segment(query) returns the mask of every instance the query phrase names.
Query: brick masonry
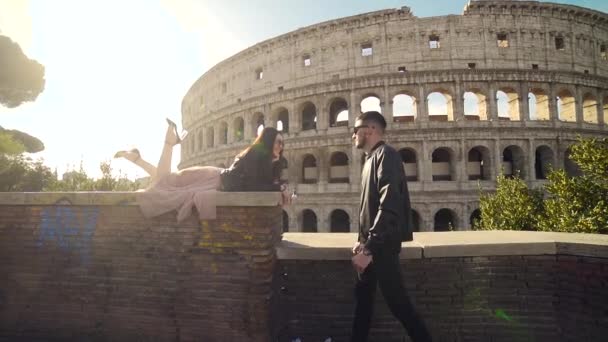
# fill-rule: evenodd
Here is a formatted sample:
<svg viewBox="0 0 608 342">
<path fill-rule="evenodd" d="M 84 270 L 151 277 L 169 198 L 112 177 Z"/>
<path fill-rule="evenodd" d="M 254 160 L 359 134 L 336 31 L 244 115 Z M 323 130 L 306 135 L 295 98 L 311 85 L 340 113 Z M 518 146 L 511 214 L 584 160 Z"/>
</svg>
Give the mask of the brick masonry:
<svg viewBox="0 0 608 342">
<path fill-rule="evenodd" d="M 531 256 L 458 257 L 402 260 L 403 281 L 414 303 L 428 323 L 436 341 L 602 341 L 608 334 L 608 259 L 601 258 L 555 255 Z M 277 272 L 276 290 L 280 295 L 276 308 L 281 318 L 277 331 L 281 341 L 288 341 L 299 336 L 304 341 L 322 341 L 329 336 L 335 341 L 347 341 L 351 326 L 354 297 L 353 287 L 355 275 L 348 260 L 281 260 Z M 370 341 L 407 341 L 403 327 L 393 318 L 378 291 L 372 331 Z"/>
<path fill-rule="evenodd" d="M 80 206 L 0 205 L 0 340 L 27 341 L 269 341 L 271 281 L 276 259 L 273 247 L 279 239 L 281 213 L 279 207 L 218 207 L 218 220 L 200 222 L 193 217 L 178 225 L 172 212 L 154 219 L 144 219 L 137 206 L 128 205 Z"/>
</svg>

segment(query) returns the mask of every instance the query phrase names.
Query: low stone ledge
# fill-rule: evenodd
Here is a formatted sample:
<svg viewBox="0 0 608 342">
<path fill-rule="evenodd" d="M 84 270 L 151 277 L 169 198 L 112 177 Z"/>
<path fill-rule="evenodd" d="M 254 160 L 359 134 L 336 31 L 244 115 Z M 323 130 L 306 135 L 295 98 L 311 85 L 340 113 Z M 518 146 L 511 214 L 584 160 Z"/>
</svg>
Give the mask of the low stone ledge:
<svg viewBox="0 0 608 342">
<path fill-rule="evenodd" d="M 117 192 L 92 191 L 88 192 L 14 192 L 0 193 L 0 205 L 98 205 L 102 206 L 109 205 L 137 205 L 136 200 L 136 196 L 137 192 Z M 243 207 L 257 207 L 276 206 L 280 201 L 280 193 L 276 192 L 218 192 L 216 203 L 218 207 L 242 206 Z"/>
<path fill-rule="evenodd" d="M 510 231 L 460 231 L 456 232 L 428 232 L 414 233 L 414 241 L 404 243 L 400 259 L 440 258 L 445 257 L 502 256 L 529 255 L 571 255 L 608 258 L 608 235 L 567 233 Z M 277 249 L 278 258 L 285 260 L 347 260 L 351 257 L 350 250 L 357 238 L 357 233 L 283 233 L 283 240 Z"/>
</svg>

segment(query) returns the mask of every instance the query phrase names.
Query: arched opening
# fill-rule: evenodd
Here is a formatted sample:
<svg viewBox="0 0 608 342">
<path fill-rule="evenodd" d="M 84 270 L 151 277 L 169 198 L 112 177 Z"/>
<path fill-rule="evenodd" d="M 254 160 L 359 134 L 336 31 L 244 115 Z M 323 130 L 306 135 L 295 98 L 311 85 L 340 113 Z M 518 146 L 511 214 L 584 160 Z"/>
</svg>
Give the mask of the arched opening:
<svg viewBox="0 0 608 342">
<path fill-rule="evenodd" d="M 341 152 L 336 152 L 331 155 L 330 162 L 330 175 L 329 183 L 349 183 L 348 157 L 345 153 Z"/>
<path fill-rule="evenodd" d="M 528 101 L 530 117 L 530 120 L 549 120 L 550 118 L 548 97 L 544 90 L 536 88 L 532 88 L 528 94 Z"/>
<path fill-rule="evenodd" d="M 234 128 L 234 140 L 238 142 L 238 141 L 242 141 L 244 138 L 244 121 L 242 117 L 236 117 L 233 124 Z"/>
<path fill-rule="evenodd" d="M 302 183 L 307 184 L 317 183 L 317 162 L 315 157 L 310 154 L 304 155 L 302 166 Z"/>
<path fill-rule="evenodd" d="M 265 123 L 264 116 L 262 113 L 256 113 L 255 115 L 254 113 L 253 127 L 253 131 L 256 132 L 256 137 L 260 135 L 265 126 L 264 121 Z"/>
<path fill-rule="evenodd" d="M 411 122 L 415 121 L 417 110 L 416 105 L 416 101 L 414 97 L 408 94 L 399 94 L 393 97 L 393 118 L 394 122 Z"/>
<path fill-rule="evenodd" d="M 583 121 L 587 123 L 598 124 L 598 118 L 597 101 L 595 97 L 591 94 L 587 93 L 583 98 Z"/>
<path fill-rule="evenodd" d="M 470 121 L 487 120 L 487 104 L 486 97 L 481 90 L 473 89 L 470 91 L 465 92 L 463 96 L 464 108 L 465 119 Z"/>
<path fill-rule="evenodd" d="M 417 211 L 412 209 L 411 211 L 412 219 L 412 225 L 413 223 L 412 231 L 415 232 L 420 232 L 421 220 L 421 218 L 418 212 Z"/>
<path fill-rule="evenodd" d="M 569 147 L 564 153 L 564 169 L 567 175 L 571 177 L 581 176 L 582 172 L 580 168 L 576 162 L 570 158 L 571 153 L 571 149 Z"/>
<path fill-rule="evenodd" d="M 575 99 L 571 92 L 568 89 L 564 89 L 558 92 L 557 98 L 557 102 L 558 116 L 559 120 L 567 122 L 576 122 L 576 106 Z"/>
<path fill-rule="evenodd" d="M 289 230 L 289 217 L 286 211 L 284 210 L 282 210 L 282 228 L 283 232 L 288 232 Z"/>
<path fill-rule="evenodd" d="M 220 145 L 224 145 L 227 144 L 228 140 L 228 126 L 226 122 L 222 122 L 220 125 L 220 133 L 219 140 Z"/>
<path fill-rule="evenodd" d="M 369 95 L 365 97 L 364 97 L 360 104 L 361 108 L 361 112 L 364 113 L 370 111 L 376 111 L 380 113 L 382 113 L 381 106 L 381 102 L 379 97 L 375 95 Z"/>
<path fill-rule="evenodd" d="M 345 211 L 340 209 L 337 209 L 331 212 L 330 219 L 330 228 L 331 232 L 350 232 L 350 220 L 349 216 Z"/>
<path fill-rule="evenodd" d="M 503 169 L 503 173 L 507 178 L 512 178 L 518 175 L 522 179 L 526 179 L 525 164 L 525 160 L 523 150 L 519 146 L 511 145 L 503 150 L 503 161 L 502 165 Z"/>
<path fill-rule="evenodd" d="M 317 116 L 316 107 L 313 103 L 307 101 L 302 108 L 302 131 L 309 130 L 313 130 L 317 128 L 316 124 L 317 120 Z"/>
<path fill-rule="evenodd" d="M 452 96 L 446 91 L 439 90 L 429 94 L 427 97 L 427 106 L 429 118 L 430 121 L 453 121 Z"/>
<path fill-rule="evenodd" d="M 341 126 L 347 126 L 349 117 L 348 106 L 347 102 L 341 98 L 336 98 L 331 102 L 329 110 L 330 127 Z"/>
<path fill-rule="evenodd" d="M 490 154 L 489 149 L 483 146 L 477 146 L 468 151 L 467 173 L 469 180 L 491 180 L 491 175 Z"/>
<path fill-rule="evenodd" d="M 416 152 L 412 149 L 408 148 L 404 148 L 398 151 L 402 159 L 402 163 L 403 163 L 407 181 L 418 181 L 417 172 L 417 157 Z"/>
<path fill-rule="evenodd" d="M 434 217 L 434 231 L 439 232 L 456 230 L 456 218 L 454 213 L 449 209 L 444 209 L 439 210 Z"/>
<path fill-rule="evenodd" d="M 453 179 L 452 175 L 453 171 L 451 153 L 447 148 L 439 148 L 434 150 L 432 154 L 432 181 L 450 181 Z"/>
<path fill-rule="evenodd" d="M 535 178 L 539 180 L 546 179 L 548 175 L 553 168 L 553 161 L 554 157 L 553 152 L 550 147 L 544 145 L 537 148 L 535 154 Z"/>
<path fill-rule="evenodd" d="M 519 109 L 519 98 L 518 94 L 514 89 L 510 88 L 500 88 L 496 93 L 497 108 L 499 120 L 513 121 L 517 121 L 521 120 Z"/>
<path fill-rule="evenodd" d="M 212 127 L 208 127 L 206 131 L 206 147 L 208 148 L 212 148 L 214 145 L 214 128 Z"/>
<path fill-rule="evenodd" d="M 301 228 L 302 226 L 302 232 L 318 232 L 317 225 L 317 217 L 314 211 L 309 209 L 305 209 L 302 213 L 302 223 Z"/>
<path fill-rule="evenodd" d="M 480 209 L 476 209 L 471 213 L 470 217 L 469 222 L 471 229 L 475 229 L 478 228 L 479 223 L 481 219 L 481 211 Z"/>
<path fill-rule="evenodd" d="M 277 122 L 276 127 L 278 131 L 283 131 L 281 132 L 288 133 L 289 131 L 289 114 L 287 110 L 288 109 L 282 108 L 278 111 L 277 118 Z"/>
</svg>

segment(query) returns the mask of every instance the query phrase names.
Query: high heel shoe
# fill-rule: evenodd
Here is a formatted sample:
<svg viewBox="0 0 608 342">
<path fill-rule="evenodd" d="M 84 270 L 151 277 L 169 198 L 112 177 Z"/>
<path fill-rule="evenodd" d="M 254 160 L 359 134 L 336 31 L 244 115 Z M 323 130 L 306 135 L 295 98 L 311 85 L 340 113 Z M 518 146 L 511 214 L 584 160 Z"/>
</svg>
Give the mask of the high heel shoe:
<svg viewBox="0 0 608 342">
<path fill-rule="evenodd" d="M 114 158 L 124 158 L 132 162 L 137 162 L 141 157 L 140 153 L 138 149 L 135 148 L 128 151 L 122 150 L 115 153 Z M 130 156 L 133 156 L 134 154 L 135 158 L 130 158 Z"/>
<path fill-rule="evenodd" d="M 180 144 L 185 137 L 187 136 L 188 132 L 184 130 L 183 129 L 182 134 L 179 134 L 177 130 L 177 126 L 173 121 L 168 118 L 166 118 L 166 120 L 169 125 L 169 126 L 173 128 L 176 139 L 176 142 L 172 145 Z M 165 143 L 171 143 L 169 142 L 165 141 L 167 142 Z"/>
</svg>

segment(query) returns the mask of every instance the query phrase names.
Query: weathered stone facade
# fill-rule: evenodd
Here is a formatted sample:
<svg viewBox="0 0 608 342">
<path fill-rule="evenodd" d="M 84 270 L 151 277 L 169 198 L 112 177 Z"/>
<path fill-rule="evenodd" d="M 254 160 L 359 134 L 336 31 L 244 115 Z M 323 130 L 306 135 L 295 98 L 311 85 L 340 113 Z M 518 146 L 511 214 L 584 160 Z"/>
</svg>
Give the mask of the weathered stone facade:
<svg viewBox="0 0 608 342">
<path fill-rule="evenodd" d="M 180 168 L 195 165 L 229 165 L 233 157 L 253 139 L 260 124 L 281 127 L 285 133 L 287 166 L 286 177 L 299 194 L 298 202 L 285 211 L 290 231 L 356 231 L 362 152 L 352 147 L 351 139 L 352 126 L 365 98 L 375 98 L 389 123 L 387 141 L 401 151 L 404 158 L 415 215 L 421 231 L 446 230 L 451 225 L 457 230 L 468 229 L 478 207 L 478 181 L 487 191 L 495 188 L 494 179 L 499 172 L 513 173 L 517 171 L 532 186 L 543 184 L 549 166 L 578 172 L 567 157 L 568 147 L 576 141 L 576 136 L 608 136 L 608 14 L 579 7 L 530 1 L 470 1 L 462 15 L 418 18 L 408 8 L 383 10 L 316 24 L 262 42 L 223 61 L 204 74 L 184 97 L 182 105 L 183 125 L 191 133 L 183 144 Z M 443 109 L 432 108 L 430 98 L 439 95 L 443 100 Z M 398 105 L 399 101 L 411 102 L 407 107 Z M 345 109 L 348 116 L 339 115 Z"/>
</svg>

